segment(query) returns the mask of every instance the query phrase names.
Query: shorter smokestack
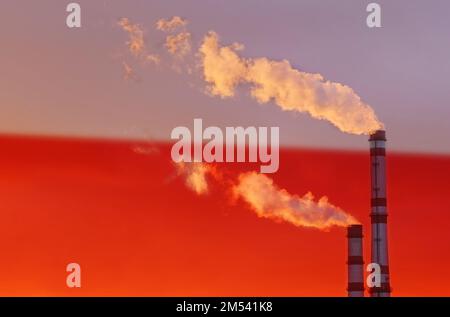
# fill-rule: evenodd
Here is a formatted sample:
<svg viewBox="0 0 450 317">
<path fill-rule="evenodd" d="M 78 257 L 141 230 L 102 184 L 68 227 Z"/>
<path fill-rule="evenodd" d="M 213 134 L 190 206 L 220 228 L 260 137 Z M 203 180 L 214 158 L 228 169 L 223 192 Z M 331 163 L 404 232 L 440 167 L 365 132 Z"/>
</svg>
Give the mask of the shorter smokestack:
<svg viewBox="0 0 450 317">
<path fill-rule="evenodd" d="M 364 297 L 364 271 L 363 264 L 364 266 L 363 255 L 363 248 L 362 244 L 363 232 L 362 225 L 358 224 L 354 225 L 347 226 L 348 250 L 348 287 L 347 289 L 349 297 Z"/>
</svg>

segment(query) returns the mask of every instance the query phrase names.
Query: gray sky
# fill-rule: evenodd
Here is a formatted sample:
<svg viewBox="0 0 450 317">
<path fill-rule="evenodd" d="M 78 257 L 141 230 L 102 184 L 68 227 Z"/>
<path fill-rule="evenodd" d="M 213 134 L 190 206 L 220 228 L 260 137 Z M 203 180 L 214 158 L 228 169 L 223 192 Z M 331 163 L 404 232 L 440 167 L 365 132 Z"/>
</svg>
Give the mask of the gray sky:
<svg viewBox="0 0 450 317">
<path fill-rule="evenodd" d="M 173 128 L 182 125 L 192 126 L 194 118 L 202 118 L 206 126 L 279 126 L 282 145 L 298 146 L 367 149 L 367 137 L 344 134 L 328 123 L 311 119 L 308 115 L 282 111 L 271 103 L 260 105 L 242 89 L 234 99 L 223 100 L 206 96 L 199 69 L 191 75 L 177 73 L 167 64 L 141 66 L 127 51 L 125 44 L 127 36 L 117 25 L 118 18 L 127 17 L 144 27 L 146 42 L 153 52 L 164 55 L 164 35 L 153 27 L 158 19 L 179 15 L 189 20 L 189 29 L 193 37 L 193 48 L 197 49 L 206 31 L 213 30 L 218 33 L 223 44 L 242 43 L 246 49 L 240 53 L 246 57 L 266 57 L 277 60 L 288 59 L 294 67 L 306 72 L 319 73 L 329 80 L 349 85 L 367 103 L 371 105 L 387 129 L 390 147 L 399 151 L 450 152 L 450 61 L 450 1 L 376 1 L 382 6 L 382 28 L 370 29 L 366 26 L 366 5 L 372 1 L 347 0 L 343 1 L 250 1 L 187 0 L 173 1 L 78 1 L 82 8 L 82 28 L 70 29 L 65 26 L 67 1 L 42 1 L 3 0 L 0 4 L 0 38 L 2 42 L 0 88 L 0 133 L 41 134 L 95 137 L 168 139 Z M 135 68 L 137 80 L 123 80 L 123 61 Z"/>
</svg>

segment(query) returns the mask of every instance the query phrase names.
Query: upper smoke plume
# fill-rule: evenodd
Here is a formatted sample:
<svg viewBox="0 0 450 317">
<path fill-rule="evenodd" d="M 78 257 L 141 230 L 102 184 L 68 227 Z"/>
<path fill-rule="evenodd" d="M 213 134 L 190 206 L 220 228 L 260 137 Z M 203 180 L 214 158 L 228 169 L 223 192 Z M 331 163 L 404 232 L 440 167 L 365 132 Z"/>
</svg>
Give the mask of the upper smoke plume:
<svg viewBox="0 0 450 317">
<path fill-rule="evenodd" d="M 121 18 L 118 23 L 122 28 L 122 29 L 128 33 L 130 38 L 127 44 L 130 51 L 130 52 L 136 56 L 141 54 L 143 52 L 144 48 L 144 33 L 142 29 L 139 25 L 131 23 L 129 19 L 127 18 Z"/>
<path fill-rule="evenodd" d="M 204 38 L 199 51 L 205 81 L 209 84 L 208 89 L 210 94 L 224 98 L 234 96 L 236 87 L 240 84 L 249 84 L 251 96 L 260 103 L 266 103 L 272 101 L 282 109 L 291 111 L 304 112 L 317 119 L 326 120 L 334 125 L 344 132 L 355 134 L 369 134 L 379 129 L 384 128 L 371 107 L 362 101 L 360 97 L 348 86 L 326 80 L 321 74 L 306 73 L 294 68 L 287 60 L 277 61 L 266 58 L 243 58 L 238 53 L 244 47 L 237 43 L 227 46 L 220 45 L 218 35 L 214 32 L 209 32 Z M 180 32 L 176 34 L 167 34 L 165 45 L 169 53 L 180 61 L 191 51 L 191 34 L 187 32 L 185 27 L 189 21 L 175 15 L 170 19 L 160 19 L 156 24 L 157 29 L 171 33 L 180 28 Z M 129 19 L 123 17 L 119 22 L 120 26 L 129 33 L 130 39 L 127 44 L 132 54 L 141 58 L 145 61 L 150 61 L 157 64 L 161 61 L 158 55 L 147 53 L 144 41 L 144 32 L 139 25 L 131 23 Z"/>
<path fill-rule="evenodd" d="M 166 43 L 165 45 L 168 51 L 173 55 L 180 58 L 188 54 L 191 50 L 191 34 L 187 32 L 182 32 L 175 35 L 168 35 L 166 38 Z"/>
<path fill-rule="evenodd" d="M 199 50 L 202 61 L 204 75 L 204 79 L 209 83 L 210 83 L 209 90 L 211 94 L 223 97 L 232 97 L 235 93 L 235 87 L 240 83 L 244 81 L 244 76 L 247 72 L 247 62 L 239 57 L 236 51 L 243 48 L 236 43 L 229 46 L 219 46 L 217 34 L 213 32 L 209 32 L 204 38 L 203 42 Z"/>
<path fill-rule="evenodd" d="M 258 216 L 275 220 L 279 220 L 286 221 L 300 227 L 310 227 L 320 229 L 326 229 L 335 226 L 349 226 L 347 225 L 358 223 L 356 219 L 339 208 L 331 204 L 325 196 L 315 202 L 311 192 L 301 197 L 291 194 L 284 189 L 278 188 L 268 176 L 254 172 L 249 172 L 240 175 L 238 184 L 234 187 L 234 191 L 238 196 L 243 198 L 254 210 Z"/>
<path fill-rule="evenodd" d="M 188 24 L 188 21 L 178 16 L 174 16 L 170 19 L 161 19 L 157 21 L 156 26 L 157 29 L 162 31 L 171 32 L 177 29 L 177 28 L 184 27 Z"/>
<path fill-rule="evenodd" d="M 117 24 L 122 27 L 123 30 L 127 32 L 129 36 L 129 40 L 127 43 L 129 50 L 133 55 L 137 57 L 141 57 L 145 61 L 149 61 L 158 64 L 160 60 L 158 56 L 154 54 L 151 54 L 147 52 L 144 40 L 144 32 L 142 28 L 138 24 L 134 24 L 127 18 L 121 18 Z"/>
<path fill-rule="evenodd" d="M 191 34 L 185 30 L 188 23 L 188 21 L 178 16 L 175 16 L 170 19 L 161 19 L 157 21 L 156 26 L 157 29 L 165 32 L 174 33 L 175 30 L 182 29 L 176 34 L 167 34 L 166 39 L 165 46 L 169 53 L 173 56 L 181 59 L 186 55 L 190 53 L 191 49 Z"/>
<path fill-rule="evenodd" d="M 383 127 L 370 106 L 361 101 L 360 97 L 349 87 L 345 85 L 325 80 L 322 75 L 302 72 L 292 67 L 287 60 L 276 61 L 265 58 L 246 59 L 239 56 L 237 51 L 243 48 L 236 43 L 229 46 L 221 46 L 217 34 L 210 31 L 204 38 L 199 51 L 203 68 L 204 80 L 209 83 L 209 92 L 220 97 L 234 97 L 235 89 L 240 83 L 247 83 L 251 85 L 251 96 L 261 103 L 266 103 L 272 100 L 282 109 L 307 113 L 314 118 L 328 121 L 344 132 L 356 134 L 368 134 Z"/>
<path fill-rule="evenodd" d="M 133 69 L 128 63 L 124 62 L 123 61 L 124 78 L 125 80 L 129 80 L 129 79 L 133 78 L 134 74 L 134 70 Z"/>
</svg>

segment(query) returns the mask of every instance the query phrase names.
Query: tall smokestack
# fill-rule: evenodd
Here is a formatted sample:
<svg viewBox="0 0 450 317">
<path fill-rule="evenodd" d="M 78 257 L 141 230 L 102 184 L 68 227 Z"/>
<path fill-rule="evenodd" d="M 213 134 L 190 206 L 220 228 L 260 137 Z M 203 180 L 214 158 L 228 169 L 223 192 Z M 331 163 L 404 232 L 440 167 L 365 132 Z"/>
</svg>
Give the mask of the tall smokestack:
<svg viewBox="0 0 450 317">
<path fill-rule="evenodd" d="M 371 237 L 371 262 L 379 264 L 381 269 L 381 285 L 378 287 L 372 287 L 369 291 L 372 297 L 389 297 L 391 292 L 390 285 L 389 270 L 388 251 L 387 228 L 386 182 L 386 166 L 385 159 L 386 149 L 385 145 L 386 141 L 386 134 L 384 130 L 378 130 L 370 135 L 371 173 Z"/>
<path fill-rule="evenodd" d="M 347 227 L 348 249 L 348 287 L 347 289 L 349 297 L 364 297 L 364 277 L 363 246 L 362 241 L 363 235 L 362 230 L 362 225 L 358 224 Z"/>
</svg>

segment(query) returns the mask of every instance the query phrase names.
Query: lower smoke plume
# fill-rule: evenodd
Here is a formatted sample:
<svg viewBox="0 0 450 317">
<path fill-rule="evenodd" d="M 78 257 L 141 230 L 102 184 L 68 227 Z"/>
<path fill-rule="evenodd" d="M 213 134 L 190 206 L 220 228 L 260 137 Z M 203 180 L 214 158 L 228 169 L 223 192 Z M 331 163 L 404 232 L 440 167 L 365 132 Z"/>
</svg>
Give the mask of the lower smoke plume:
<svg viewBox="0 0 450 317">
<path fill-rule="evenodd" d="M 254 172 L 240 173 L 237 179 L 237 184 L 232 180 L 223 178 L 224 175 L 218 173 L 215 167 L 204 163 L 177 163 L 178 174 L 183 176 L 187 187 L 199 195 L 203 195 L 209 193 L 209 185 L 208 178 L 218 180 L 227 187 L 232 185 L 232 191 L 237 198 L 242 198 L 255 211 L 258 216 L 278 221 L 285 221 L 299 227 L 308 227 L 320 229 L 328 229 L 333 226 L 339 226 L 344 227 L 359 223 L 355 218 L 336 206 L 328 202 L 327 196 L 322 197 L 318 201 L 314 201 L 313 195 L 309 192 L 302 197 L 290 193 L 274 184 L 272 179 L 265 175 Z"/>
<path fill-rule="evenodd" d="M 310 227 L 320 229 L 326 229 L 335 226 L 345 226 L 358 223 L 356 219 L 341 209 L 329 203 L 327 197 L 322 197 L 316 203 L 313 196 L 310 192 L 302 197 L 291 194 L 284 189 L 278 188 L 268 176 L 254 172 L 248 172 L 240 175 L 238 179 L 238 183 L 234 188 L 234 192 L 251 206 L 258 216 L 275 220 L 285 221 L 299 227 Z"/>
<path fill-rule="evenodd" d="M 210 165 L 202 163 L 187 163 L 181 162 L 176 164 L 178 174 L 184 176 L 186 186 L 198 194 L 201 195 L 208 193 L 209 187 L 207 179 L 208 175 L 217 178 L 218 175 L 214 167 Z"/>
</svg>

